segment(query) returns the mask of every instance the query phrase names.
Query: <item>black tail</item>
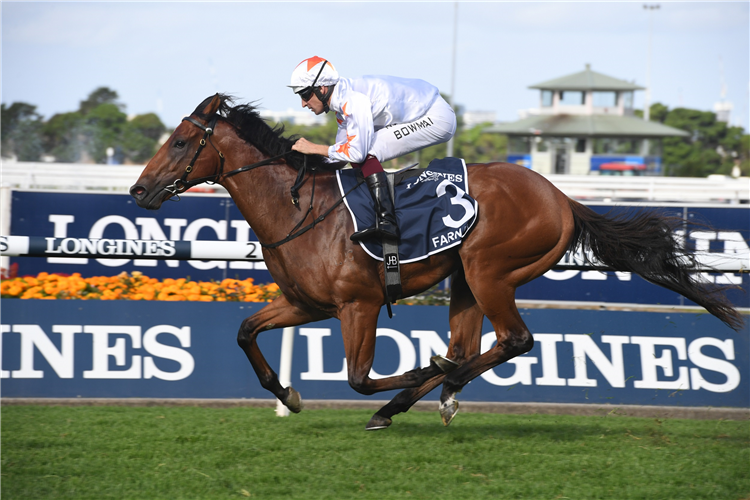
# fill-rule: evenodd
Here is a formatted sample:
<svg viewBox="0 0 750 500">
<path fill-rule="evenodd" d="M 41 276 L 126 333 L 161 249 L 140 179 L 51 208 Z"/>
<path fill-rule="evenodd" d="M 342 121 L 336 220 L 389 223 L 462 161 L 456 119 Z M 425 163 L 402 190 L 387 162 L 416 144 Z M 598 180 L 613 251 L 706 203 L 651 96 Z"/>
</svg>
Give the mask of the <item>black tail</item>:
<svg viewBox="0 0 750 500">
<path fill-rule="evenodd" d="M 580 203 L 570 200 L 570 205 L 575 219 L 575 233 L 569 248 L 572 252 L 580 242 L 584 250 L 589 249 L 601 263 L 615 270 L 635 273 L 648 281 L 678 293 L 703 307 L 733 329 L 739 331 L 744 325 L 743 317 L 726 298 L 721 287 L 697 280 L 694 276 L 697 267 L 694 256 L 679 246 L 673 233 L 684 226 L 683 218 L 663 216 L 652 212 L 644 211 L 632 216 L 624 214 L 613 216 L 600 215 Z"/>
</svg>

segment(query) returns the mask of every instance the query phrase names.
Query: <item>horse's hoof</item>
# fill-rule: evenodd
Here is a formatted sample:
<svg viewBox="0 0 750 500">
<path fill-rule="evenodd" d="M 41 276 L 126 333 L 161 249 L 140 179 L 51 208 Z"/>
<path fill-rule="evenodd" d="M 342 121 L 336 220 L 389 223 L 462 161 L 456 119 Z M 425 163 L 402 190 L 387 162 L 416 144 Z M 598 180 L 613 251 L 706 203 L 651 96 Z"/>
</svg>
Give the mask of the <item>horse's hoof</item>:
<svg viewBox="0 0 750 500">
<path fill-rule="evenodd" d="M 302 410 L 303 406 L 302 400 L 299 391 L 294 390 L 291 386 L 287 388 L 288 393 L 287 396 L 286 401 L 284 401 L 285 406 L 293 413 L 298 413 Z"/>
<path fill-rule="evenodd" d="M 445 402 L 440 404 L 439 410 L 443 424 L 447 427 L 451 422 L 455 416 L 458 412 L 459 408 L 459 404 L 457 400 L 450 398 Z"/>
<path fill-rule="evenodd" d="M 375 430 L 384 429 L 390 426 L 393 421 L 389 418 L 383 417 L 375 414 L 370 420 L 366 426 L 366 430 Z"/>
<path fill-rule="evenodd" d="M 451 372 L 458 368 L 459 364 L 441 355 L 435 355 L 430 358 L 431 362 L 437 365 L 444 374 L 450 373 Z"/>
</svg>

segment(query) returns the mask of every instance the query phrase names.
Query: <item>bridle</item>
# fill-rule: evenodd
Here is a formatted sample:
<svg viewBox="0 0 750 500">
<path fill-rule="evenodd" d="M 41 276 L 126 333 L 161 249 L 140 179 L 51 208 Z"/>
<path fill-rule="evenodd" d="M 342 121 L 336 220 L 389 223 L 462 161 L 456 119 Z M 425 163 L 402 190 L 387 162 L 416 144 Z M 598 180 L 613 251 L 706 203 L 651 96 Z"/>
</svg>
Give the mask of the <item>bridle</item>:
<svg viewBox="0 0 750 500">
<path fill-rule="evenodd" d="M 223 172 L 225 159 L 224 155 L 216 146 L 211 139 L 219 116 L 215 115 L 207 125 L 203 125 L 192 117 L 184 117 L 181 121 L 188 121 L 203 130 L 204 134 L 192 159 L 186 167 L 184 172 L 181 178 L 176 180 L 171 184 L 162 188 L 176 198 L 175 202 L 180 200 L 179 194 L 194 186 L 205 182 L 213 184 L 217 183 L 222 177 L 226 178 L 237 174 L 270 164 L 292 152 L 291 150 L 286 152 L 263 160 L 250 165 L 244 166 L 226 173 Z M 207 143 L 211 145 L 218 154 L 220 161 L 219 169 L 213 175 L 187 180 L 188 175 L 192 172 L 195 164 L 199 156 Z M 297 191 L 300 187 L 305 168 L 300 170 L 297 181 L 292 189 L 293 195 L 293 203 L 296 204 L 298 200 L 298 193 L 294 196 Z"/>
<path fill-rule="evenodd" d="M 206 126 L 191 117 L 184 117 L 181 121 L 188 121 L 203 130 L 204 134 L 192 159 L 186 167 L 182 177 L 171 184 L 162 188 L 176 198 L 175 202 L 180 200 L 179 194 L 194 186 L 205 182 L 216 183 L 223 177 L 225 178 L 260 167 L 271 164 L 293 152 L 292 150 L 280 154 L 240 168 L 224 173 L 224 166 L 225 158 L 223 154 L 215 145 L 211 139 L 219 116 L 215 115 Z M 312 166 L 313 176 L 312 190 L 309 207 L 306 214 L 285 238 L 275 243 L 260 245 L 266 248 L 275 248 L 303 234 L 320 222 L 340 204 L 348 194 L 365 181 L 360 181 L 322 214 L 314 219 L 312 223 L 300 229 L 301 225 L 312 211 L 315 188 L 315 177 L 316 169 Z M 211 145 L 219 155 L 220 163 L 218 171 L 212 175 L 188 180 L 188 176 L 193 170 L 194 165 L 207 143 Z M 297 206 L 299 202 L 299 190 L 304 182 L 304 178 L 307 168 L 307 157 L 305 154 L 303 167 L 298 170 L 297 178 L 291 189 L 292 203 Z"/>
</svg>

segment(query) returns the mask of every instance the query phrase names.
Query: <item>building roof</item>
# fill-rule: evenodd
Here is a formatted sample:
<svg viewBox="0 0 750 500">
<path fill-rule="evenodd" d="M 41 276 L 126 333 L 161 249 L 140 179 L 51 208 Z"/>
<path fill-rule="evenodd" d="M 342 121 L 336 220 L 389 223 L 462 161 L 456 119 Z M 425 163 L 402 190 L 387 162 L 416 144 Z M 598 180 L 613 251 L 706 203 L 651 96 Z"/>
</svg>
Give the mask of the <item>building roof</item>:
<svg viewBox="0 0 750 500">
<path fill-rule="evenodd" d="M 630 116 L 604 115 L 566 115 L 533 115 L 512 123 L 501 123 L 487 128 L 483 132 L 528 136 L 533 135 L 563 137 L 651 137 L 690 136 L 688 132 L 658 123 Z"/>
<path fill-rule="evenodd" d="M 576 73 L 547 81 L 528 87 L 532 89 L 552 90 L 599 91 L 617 91 L 642 90 L 645 88 L 629 82 L 611 77 L 591 70 L 590 65 L 586 64 L 586 70 Z"/>
</svg>

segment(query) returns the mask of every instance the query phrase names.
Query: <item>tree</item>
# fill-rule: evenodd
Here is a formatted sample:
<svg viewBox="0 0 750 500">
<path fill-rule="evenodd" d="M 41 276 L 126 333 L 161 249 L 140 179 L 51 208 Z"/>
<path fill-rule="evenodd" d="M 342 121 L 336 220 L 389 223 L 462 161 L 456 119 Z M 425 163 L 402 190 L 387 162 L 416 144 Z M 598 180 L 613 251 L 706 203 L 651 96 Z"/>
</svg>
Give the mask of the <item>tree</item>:
<svg viewBox="0 0 750 500">
<path fill-rule="evenodd" d="M 107 87 L 100 87 L 96 89 L 88 96 L 86 100 L 80 102 L 79 111 L 82 115 L 86 115 L 98 107 L 103 104 L 113 104 L 120 110 L 124 109 L 124 105 L 117 102 L 118 96 L 117 92 L 112 90 Z"/>
<path fill-rule="evenodd" d="M 705 177 L 711 174 L 730 174 L 737 159 L 747 158 L 742 149 L 744 130 L 740 127 L 733 127 L 716 119 L 716 115 L 712 112 L 681 108 L 670 109 L 662 104 L 656 103 L 650 107 L 650 119 L 691 133 L 689 137 L 667 137 L 663 139 L 663 160 L 667 174 L 672 176 Z"/>
<path fill-rule="evenodd" d="M 155 113 L 148 113 L 150 114 L 139 115 L 127 122 L 122 133 L 121 142 L 125 157 L 137 163 L 143 163 L 148 161 L 156 152 L 159 140 L 166 130 L 166 126 L 161 121 Z"/>
<path fill-rule="evenodd" d="M 3 156 L 8 157 L 15 155 L 19 161 L 38 161 L 44 152 L 42 137 L 43 117 L 36 112 L 36 106 L 22 102 L 14 102 L 8 107 L 3 103 L 1 107 L 0 121 L 2 125 L 1 146 Z"/>
<path fill-rule="evenodd" d="M 83 115 L 79 112 L 69 112 L 71 113 L 54 114 L 43 126 L 42 131 L 44 142 L 44 148 L 47 153 L 55 157 L 56 161 L 61 162 L 75 162 L 80 161 L 83 148 L 83 139 L 82 135 L 84 128 L 84 120 Z"/>
<path fill-rule="evenodd" d="M 119 109 L 117 105 L 110 103 L 105 103 L 98 106 L 90 111 L 85 117 L 85 135 L 87 139 L 87 150 L 96 163 L 105 163 L 107 158 L 106 152 L 107 148 L 121 146 L 122 136 L 127 123 L 127 116 Z"/>
</svg>

